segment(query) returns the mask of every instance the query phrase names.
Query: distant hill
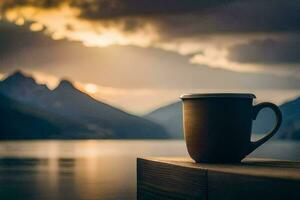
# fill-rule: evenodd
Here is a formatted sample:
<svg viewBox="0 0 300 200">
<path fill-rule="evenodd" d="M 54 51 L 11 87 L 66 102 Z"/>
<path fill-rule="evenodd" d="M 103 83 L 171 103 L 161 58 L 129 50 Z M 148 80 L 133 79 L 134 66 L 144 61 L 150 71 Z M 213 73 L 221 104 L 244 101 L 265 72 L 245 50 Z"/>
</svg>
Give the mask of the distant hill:
<svg viewBox="0 0 300 200">
<path fill-rule="evenodd" d="M 280 129 L 280 138 L 285 139 L 295 139 L 300 140 L 300 97 L 296 99 L 285 103 L 280 106 L 281 109 L 283 114 L 283 124 L 281 128 Z"/>
<path fill-rule="evenodd" d="M 172 104 L 159 108 L 148 114 L 144 116 L 146 118 L 160 124 L 168 130 L 170 135 L 174 138 L 183 138 L 182 112 L 182 102 L 177 102 Z M 280 106 L 280 108 L 283 114 L 283 122 L 281 127 L 279 131 L 275 137 L 282 139 L 293 139 L 300 140 L 300 97 L 296 99 L 285 103 Z M 253 132 L 257 134 L 261 134 L 265 133 L 270 130 L 275 122 L 275 117 L 273 113 L 270 109 L 263 109 L 259 114 L 257 118 L 253 124 Z"/>
<path fill-rule="evenodd" d="M 165 127 L 165 128 L 173 138 L 178 138 L 182 139 L 184 137 L 183 132 L 183 124 L 182 119 L 183 121 L 182 108 L 182 102 L 180 101 L 181 102 L 176 102 L 166 106 L 164 106 L 155 110 L 144 116 L 146 118 L 160 124 Z M 262 110 L 256 120 L 253 127 L 253 132 L 256 133 L 264 133 L 272 128 L 272 124 L 273 120 L 275 120 L 273 115 L 271 114 L 273 113 L 268 110 Z"/>
<path fill-rule="evenodd" d="M 160 124 L 169 132 L 169 134 L 172 138 L 181 139 L 183 138 L 183 126 L 182 119 L 183 121 L 182 112 L 182 103 L 180 102 L 176 102 L 171 104 L 157 109 L 150 113 L 143 117 L 152 121 Z"/>
<path fill-rule="evenodd" d="M 51 124 L 54 128 L 46 134 L 50 137 L 65 138 L 100 138 L 137 139 L 168 138 L 167 133 L 163 127 L 151 121 L 130 114 L 102 102 L 96 100 L 74 87 L 70 81 L 66 80 L 62 80 L 58 86 L 53 90 L 48 89 L 45 85 L 37 84 L 33 78 L 25 75 L 21 72 L 17 72 L 0 82 L 0 92 L 1 96 L 13 101 L 13 105 L 20 105 L 25 108 L 24 115 L 32 115 L 37 119 L 43 119 L 43 122 Z M 6 113 L 13 112 L 10 110 L 3 114 L 1 112 L 1 117 L 5 118 Z M 33 111 L 40 113 L 37 115 L 32 113 Z M 1 132 L 1 134 L 9 134 L 9 132 Z M 15 106 L 10 106 L 13 110 Z M 40 134 L 35 132 L 30 134 Z M 22 125 L 19 130 L 22 130 Z"/>
</svg>

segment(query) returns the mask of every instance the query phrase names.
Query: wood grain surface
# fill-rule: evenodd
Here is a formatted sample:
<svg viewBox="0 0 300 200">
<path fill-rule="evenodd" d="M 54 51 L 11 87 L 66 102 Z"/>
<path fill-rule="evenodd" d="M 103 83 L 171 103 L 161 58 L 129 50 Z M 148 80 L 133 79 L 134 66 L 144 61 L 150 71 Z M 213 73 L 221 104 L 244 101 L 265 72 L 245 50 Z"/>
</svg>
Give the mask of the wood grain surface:
<svg viewBox="0 0 300 200">
<path fill-rule="evenodd" d="M 188 158 L 139 158 L 137 161 L 137 196 L 139 200 L 158 199 L 184 199 L 188 200 L 193 199 L 203 200 L 210 199 L 232 200 L 239 199 L 270 199 L 274 200 L 281 199 L 300 199 L 300 162 L 265 159 L 244 159 L 242 163 L 232 164 L 200 164 L 195 162 Z"/>
</svg>

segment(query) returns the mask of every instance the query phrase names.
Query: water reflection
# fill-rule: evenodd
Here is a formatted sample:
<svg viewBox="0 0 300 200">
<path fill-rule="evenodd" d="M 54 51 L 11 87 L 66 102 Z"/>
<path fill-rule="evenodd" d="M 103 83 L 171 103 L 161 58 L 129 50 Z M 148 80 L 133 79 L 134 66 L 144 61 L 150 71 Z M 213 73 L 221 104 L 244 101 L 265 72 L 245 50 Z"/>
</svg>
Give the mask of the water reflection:
<svg viewBox="0 0 300 200">
<path fill-rule="evenodd" d="M 136 157 L 147 156 L 187 156 L 185 145 L 183 141 L 101 141 L 92 140 L 88 141 L 30 141 L 8 142 L 0 142 L 0 199 L 20 199 L 24 200 L 29 199 L 37 200 L 70 199 L 75 200 L 79 199 L 104 200 L 124 200 L 135 199 L 136 177 Z M 265 145 L 252 155 L 296 160 L 300 158 L 299 143 L 292 143 L 272 142 L 274 143 Z"/>
<path fill-rule="evenodd" d="M 0 182 L 1 186 L 0 191 L 0 199 L 75 199 L 125 199 L 135 199 L 136 176 L 135 171 L 135 163 L 136 157 L 140 156 L 161 155 L 159 156 L 174 155 L 180 156 L 186 155 L 184 144 L 179 141 L 152 141 L 148 142 L 144 141 L 92 141 L 35 141 L 13 142 L 1 142 L 0 145 Z"/>
</svg>

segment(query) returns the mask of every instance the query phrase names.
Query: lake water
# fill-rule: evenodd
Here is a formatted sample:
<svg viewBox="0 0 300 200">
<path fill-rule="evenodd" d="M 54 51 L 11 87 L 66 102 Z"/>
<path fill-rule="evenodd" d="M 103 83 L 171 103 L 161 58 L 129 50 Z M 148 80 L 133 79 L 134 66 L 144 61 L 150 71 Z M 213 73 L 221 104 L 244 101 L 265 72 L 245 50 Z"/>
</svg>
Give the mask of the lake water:
<svg viewBox="0 0 300 200">
<path fill-rule="evenodd" d="M 11 200 L 19 199 L 26 200 L 45 200 L 64 199 L 77 200 L 81 199 L 88 200 L 132 200 L 136 198 L 136 158 L 147 156 L 187 156 L 187 154 L 184 142 L 179 140 L 163 141 L 156 140 L 148 141 L 144 141 L 136 140 L 132 141 L 104 140 L 78 140 L 76 141 L 6 141 L 0 142 L 0 199 Z M 300 143 L 294 142 L 271 141 L 254 152 L 251 156 L 296 160 L 300 160 Z"/>
</svg>

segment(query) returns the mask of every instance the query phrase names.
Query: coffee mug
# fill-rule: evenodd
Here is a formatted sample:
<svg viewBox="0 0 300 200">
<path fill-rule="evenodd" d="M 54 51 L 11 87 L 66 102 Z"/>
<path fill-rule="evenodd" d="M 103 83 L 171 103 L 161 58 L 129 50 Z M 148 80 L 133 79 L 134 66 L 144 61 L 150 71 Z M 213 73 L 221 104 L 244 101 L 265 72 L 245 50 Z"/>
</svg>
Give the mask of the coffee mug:
<svg viewBox="0 0 300 200">
<path fill-rule="evenodd" d="M 253 105 L 253 99 L 256 98 L 254 94 L 234 93 L 213 93 L 209 94 L 190 94 L 182 95 L 183 104 L 184 134 L 188 152 L 192 159 L 197 162 L 214 163 L 226 163 L 239 162 L 249 154 L 272 137 L 278 130 L 282 121 L 282 115 L 280 109 L 275 104 L 267 102 Z M 251 140 L 252 122 L 263 108 L 270 108 L 276 113 L 276 124 L 270 132 L 260 140 L 253 142 Z"/>
</svg>

